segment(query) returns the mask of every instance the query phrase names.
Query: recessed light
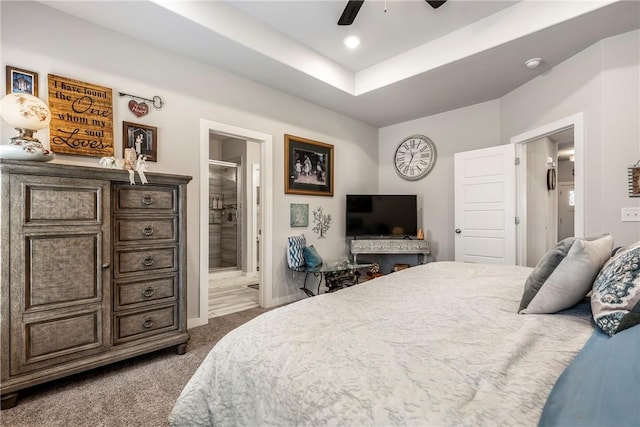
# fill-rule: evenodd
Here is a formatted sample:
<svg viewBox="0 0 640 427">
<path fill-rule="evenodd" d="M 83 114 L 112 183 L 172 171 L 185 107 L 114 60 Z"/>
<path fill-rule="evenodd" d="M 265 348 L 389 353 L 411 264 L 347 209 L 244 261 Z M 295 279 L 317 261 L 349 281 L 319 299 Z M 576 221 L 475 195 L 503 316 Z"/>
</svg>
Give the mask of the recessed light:
<svg viewBox="0 0 640 427">
<path fill-rule="evenodd" d="M 359 46 L 360 42 L 360 38 L 354 35 L 352 35 L 347 37 L 343 40 L 343 42 L 348 48 L 353 49 L 354 49 Z"/>
<path fill-rule="evenodd" d="M 530 69 L 534 69 L 538 67 L 542 62 L 542 59 L 540 58 L 533 58 L 528 60 L 524 63 L 526 67 Z"/>
</svg>

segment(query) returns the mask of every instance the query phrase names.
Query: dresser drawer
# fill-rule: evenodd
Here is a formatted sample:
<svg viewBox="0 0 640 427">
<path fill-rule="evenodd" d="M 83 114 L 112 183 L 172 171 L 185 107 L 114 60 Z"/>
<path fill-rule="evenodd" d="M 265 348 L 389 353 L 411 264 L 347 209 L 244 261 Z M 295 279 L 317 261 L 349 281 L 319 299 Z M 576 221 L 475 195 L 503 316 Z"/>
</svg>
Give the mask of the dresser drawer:
<svg viewBox="0 0 640 427">
<path fill-rule="evenodd" d="M 75 360 L 82 359 L 94 354 L 106 352 L 102 307 L 97 305 L 87 305 L 68 309 L 53 310 L 29 315 L 22 316 L 23 324 L 13 328 L 11 336 L 11 344 L 15 352 L 11 358 L 11 370 L 12 374 L 24 373 Z"/>
<path fill-rule="evenodd" d="M 118 277 L 132 273 L 141 273 L 152 272 L 157 273 L 177 271 L 178 259 L 178 251 L 176 246 L 170 246 L 168 247 L 140 248 L 132 249 L 119 249 L 115 251 L 115 276 Z"/>
<path fill-rule="evenodd" d="M 142 338 L 159 333 L 178 329 L 177 319 L 178 315 L 177 304 L 173 305 L 124 314 L 114 314 L 114 344 Z"/>
<path fill-rule="evenodd" d="M 119 310 L 137 307 L 152 302 L 156 303 L 161 302 L 177 301 L 178 283 L 176 275 L 167 277 L 154 279 L 150 280 L 146 279 L 132 282 L 116 282 L 114 293 L 114 310 Z"/>
<path fill-rule="evenodd" d="M 177 188 L 173 187 L 166 187 L 144 185 L 144 186 L 114 186 L 115 197 L 114 212 L 127 211 L 146 211 L 153 210 L 165 212 L 177 212 Z"/>
<path fill-rule="evenodd" d="M 177 238 L 177 218 L 157 218 L 135 219 L 119 219 L 115 221 L 115 243 L 133 243 L 143 241 L 150 241 L 157 242 L 162 241 L 171 242 L 175 242 Z"/>
</svg>

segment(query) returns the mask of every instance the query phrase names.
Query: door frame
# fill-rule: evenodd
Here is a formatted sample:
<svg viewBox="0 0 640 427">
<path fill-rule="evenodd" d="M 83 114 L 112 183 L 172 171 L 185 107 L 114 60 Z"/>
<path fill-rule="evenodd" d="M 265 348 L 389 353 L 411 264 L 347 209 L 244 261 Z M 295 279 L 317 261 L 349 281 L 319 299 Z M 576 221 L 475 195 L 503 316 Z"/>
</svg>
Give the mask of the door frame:
<svg viewBox="0 0 640 427">
<path fill-rule="evenodd" d="M 520 166 L 517 171 L 516 184 L 516 213 L 520 221 L 516 229 L 517 265 L 526 265 L 527 243 L 526 226 L 527 222 L 526 213 L 526 152 L 524 144 L 556 133 L 563 130 L 573 127 L 574 131 L 575 214 L 574 233 L 575 237 L 585 237 L 585 212 L 584 155 L 585 150 L 584 131 L 584 114 L 581 112 L 541 126 L 510 138 L 510 143 L 515 145 L 517 158 L 521 160 Z"/>
<path fill-rule="evenodd" d="M 209 143 L 210 133 L 242 139 L 260 144 L 260 155 L 261 171 L 260 178 L 261 222 L 262 236 L 260 242 L 260 252 L 263 256 L 259 276 L 260 283 L 259 292 L 259 306 L 264 307 L 270 307 L 272 303 L 272 251 L 266 249 L 272 246 L 271 230 L 273 230 L 272 217 L 273 196 L 272 192 L 273 184 L 272 170 L 265 165 L 272 165 L 273 153 L 273 143 L 271 135 L 256 131 L 205 119 L 200 119 L 200 211 L 199 215 L 200 243 L 199 260 L 200 264 L 199 273 L 199 317 L 189 320 L 188 328 L 208 324 L 208 257 L 209 253 L 208 242 L 208 223 L 209 219 L 208 208 L 209 193 L 208 178 Z"/>
</svg>

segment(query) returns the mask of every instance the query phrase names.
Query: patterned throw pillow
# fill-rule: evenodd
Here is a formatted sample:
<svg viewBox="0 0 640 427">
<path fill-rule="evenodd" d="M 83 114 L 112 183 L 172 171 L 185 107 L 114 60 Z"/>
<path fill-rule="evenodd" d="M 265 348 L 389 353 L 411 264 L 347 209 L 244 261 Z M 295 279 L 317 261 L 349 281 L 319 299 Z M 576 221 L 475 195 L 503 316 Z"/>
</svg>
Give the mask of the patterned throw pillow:
<svg viewBox="0 0 640 427">
<path fill-rule="evenodd" d="M 288 241 L 287 260 L 289 268 L 296 269 L 304 266 L 305 264 L 304 255 L 303 250 L 306 245 L 306 240 L 304 234 L 300 234 L 302 235 L 288 237 Z"/>
<path fill-rule="evenodd" d="M 622 250 L 618 251 L 615 256 L 606 263 L 594 283 L 591 301 L 592 311 L 596 324 L 610 336 L 640 323 L 640 241 Z"/>
</svg>

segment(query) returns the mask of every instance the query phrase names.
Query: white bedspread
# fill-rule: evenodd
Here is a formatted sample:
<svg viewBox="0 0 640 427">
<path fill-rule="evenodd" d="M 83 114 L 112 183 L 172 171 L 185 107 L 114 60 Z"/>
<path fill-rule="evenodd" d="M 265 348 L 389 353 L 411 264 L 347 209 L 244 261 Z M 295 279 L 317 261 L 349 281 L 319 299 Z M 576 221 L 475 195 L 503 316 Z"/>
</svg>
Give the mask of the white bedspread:
<svg viewBox="0 0 640 427">
<path fill-rule="evenodd" d="M 307 299 L 263 314 L 226 335 L 212 350 L 182 392 L 169 418 L 172 426 L 241 425 L 309 425 L 362 426 L 412 425 L 427 426 L 535 426 L 547 396 L 558 376 L 593 332 L 587 305 L 554 315 L 518 315 L 517 311 L 525 280 L 531 269 L 523 267 L 438 262 L 408 269 L 333 293 Z"/>
</svg>

